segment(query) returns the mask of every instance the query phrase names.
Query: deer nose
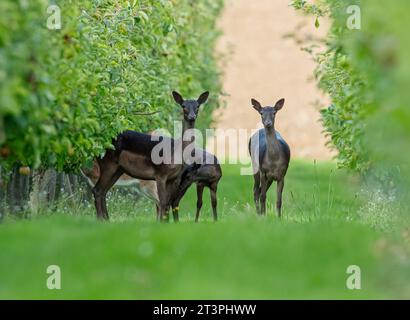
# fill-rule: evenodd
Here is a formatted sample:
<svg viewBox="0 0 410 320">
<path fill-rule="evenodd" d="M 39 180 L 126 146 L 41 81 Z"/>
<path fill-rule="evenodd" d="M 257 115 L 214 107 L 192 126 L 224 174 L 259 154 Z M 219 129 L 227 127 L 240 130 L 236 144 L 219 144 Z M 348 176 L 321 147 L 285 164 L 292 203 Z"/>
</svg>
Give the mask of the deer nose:
<svg viewBox="0 0 410 320">
<path fill-rule="evenodd" d="M 193 121 L 197 118 L 196 117 L 195 115 L 188 115 L 188 121 Z"/>
<path fill-rule="evenodd" d="M 265 121 L 265 126 L 267 127 L 271 127 L 272 126 L 272 122 L 271 121 L 267 121 L 266 123 Z"/>
</svg>

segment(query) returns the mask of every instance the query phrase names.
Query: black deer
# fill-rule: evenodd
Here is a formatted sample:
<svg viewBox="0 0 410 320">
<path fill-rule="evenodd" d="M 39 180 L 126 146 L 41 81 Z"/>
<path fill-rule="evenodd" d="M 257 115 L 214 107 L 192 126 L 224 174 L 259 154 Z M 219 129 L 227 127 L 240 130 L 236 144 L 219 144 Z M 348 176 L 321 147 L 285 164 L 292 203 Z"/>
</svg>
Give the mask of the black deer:
<svg viewBox="0 0 410 320">
<path fill-rule="evenodd" d="M 195 222 L 198 222 L 201 208 L 202 208 L 203 200 L 202 202 L 204 188 L 208 187 L 210 191 L 211 202 L 213 213 L 213 217 L 214 221 L 217 221 L 217 190 L 218 184 L 222 176 L 222 171 L 218 160 L 215 156 L 200 148 L 196 148 L 195 153 L 194 164 L 186 167 L 182 175 L 180 184 L 170 203 L 172 209 L 174 221 L 178 221 L 179 204 L 189 187 L 194 183 L 196 183 L 197 195 L 197 209 L 195 218 Z"/>
<path fill-rule="evenodd" d="M 275 129 L 275 117 L 277 112 L 282 109 L 285 100 L 281 99 L 276 103 L 274 107 L 262 107 L 260 103 L 253 98 L 251 102 L 254 109 L 260 113 L 264 128 L 255 133 L 250 139 L 249 144 L 249 150 L 252 160 L 254 179 L 254 198 L 255 204 L 258 214 L 266 214 L 266 194 L 273 181 L 277 181 L 277 192 L 276 207 L 279 218 L 281 217 L 282 199 L 282 194 L 284 187 L 284 181 L 290 159 L 290 149 L 287 143 Z"/>
<path fill-rule="evenodd" d="M 133 131 L 125 131 L 118 136 L 113 142 L 114 150 L 107 150 L 104 156 L 97 160 L 100 170 L 100 176 L 93 190 L 95 202 L 97 217 L 101 219 L 109 219 L 106 203 L 106 195 L 108 191 L 124 173 L 134 178 L 146 180 L 155 180 L 157 187 L 159 202 L 159 209 L 157 215 L 158 220 L 167 220 L 167 208 L 172 196 L 179 185 L 182 172 L 186 165 L 180 161 L 176 161 L 177 157 L 181 157 L 185 149 L 190 142 L 183 139 L 177 140 L 165 137 L 161 137 L 158 142 L 149 135 Z M 186 131 L 194 128 L 200 105 L 206 102 L 210 92 L 205 92 L 196 100 L 184 100 L 180 94 L 174 91 L 173 94 L 174 100 L 182 107 L 183 113 L 183 127 L 182 138 Z M 152 153 L 157 144 L 166 142 L 171 146 L 171 161 L 164 163 L 156 163 L 152 158 Z"/>
</svg>

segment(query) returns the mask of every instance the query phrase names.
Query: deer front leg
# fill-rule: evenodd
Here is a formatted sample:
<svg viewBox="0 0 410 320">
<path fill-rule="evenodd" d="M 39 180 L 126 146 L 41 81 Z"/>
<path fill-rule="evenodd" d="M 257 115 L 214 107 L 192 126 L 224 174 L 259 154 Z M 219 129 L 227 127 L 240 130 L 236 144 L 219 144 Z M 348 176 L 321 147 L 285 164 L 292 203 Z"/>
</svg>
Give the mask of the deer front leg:
<svg viewBox="0 0 410 320">
<path fill-rule="evenodd" d="M 261 180 L 261 193 L 260 197 L 261 205 L 261 213 L 262 215 L 266 215 L 266 204 L 267 192 L 273 181 L 273 179 L 269 178 L 265 175 L 262 175 Z"/>
<path fill-rule="evenodd" d="M 279 219 L 280 218 L 281 218 L 282 199 L 282 195 L 284 187 L 284 180 L 283 178 L 277 182 L 277 196 L 276 207 Z"/>
<path fill-rule="evenodd" d="M 194 180 L 190 178 L 186 178 L 186 179 L 180 182 L 179 186 L 177 186 L 174 193 L 172 207 L 174 223 L 179 221 L 179 204 L 181 200 L 190 186 L 192 185 L 193 181 Z"/>
<path fill-rule="evenodd" d="M 179 206 L 180 198 L 176 196 L 175 195 L 173 200 L 172 198 L 171 204 L 171 208 L 173 217 L 173 221 L 175 222 L 179 222 Z"/>
<path fill-rule="evenodd" d="M 255 175 L 254 173 L 254 186 L 253 190 L 254 194 L 254 200 L 257 213 L 258 214 L 260 214 L 260 205 L 259 207 L 260 201 L 261 190 L 260 181 L 261 181 L 259 172 L 258 171 Z"/>
<path fill-rule="evenodd" d="M 117 168 L 113 166 L 103 167 L 105 170 L 101 170 L 101 174 L 99 179 L 97 183 L 93 189 L 93 194 L 95 199 L 95 203 L 97 218 L 100 219 L 108 220 L 109 218 L 106 203 L 106 195 L 108 191 L 115 183 L 122 174 Z"/>
<path fill-rule="evenodd" d="M 266 214 L 266 201 L 267 183 L 268 183 L 265 175 L 262 175 L 261 178 L 261 192 L 260 196 L 261 210 L 261 214 L 264 215 Z"/>
<path fill-rule="evenodd" d="M 199 218 L 200 211 L 202 207 L 203 201 L 203 195 L 204 185 L 199 183 L 197 185 L 197 209 L 195 218 L 195 222 L 198 222 Z"/>
<path fill-rule="evenodd" d="M 165 221 L 166 223 L 166 214 L 168 203 L 168 196 L 166 184 L 166 180 L 164 179 L 157 179 L 156 181 L 159 200 L 159 209 L 157 212 L 157 221 L 162 222 L 160 221 Z"/>
<path fill-rule="evenodd" d="M 165 218 L 166 222 L 169 222 L 169 209 L 173 210 L 172 211 L 174 222 L 178 222 L 179 220 L 178 214 L 179 208 L 179 203 L 181 198 L 178 197 L 178 188 L 180 181 L 181 180 L 177 178 L 166 183 L 167 203 L 166 216 Z"/>
<path fill-rule="evenodd" d="M 210 186 L 210 189 L 211 201 L 213 212 L 213 217 L 215 223 L 217 220 L 217 183 L 215 183 Z"/>
<path fill-rule="evenodd" d="M 93 188 L 93 192 L 94 198 L 96 211 L 97 219 L 104 220 L 108 220 L 108 216 L 105 214 L 104 214 L 101 203 L 102 195 L 102 194 L 94 189 Z"/>
</svg>

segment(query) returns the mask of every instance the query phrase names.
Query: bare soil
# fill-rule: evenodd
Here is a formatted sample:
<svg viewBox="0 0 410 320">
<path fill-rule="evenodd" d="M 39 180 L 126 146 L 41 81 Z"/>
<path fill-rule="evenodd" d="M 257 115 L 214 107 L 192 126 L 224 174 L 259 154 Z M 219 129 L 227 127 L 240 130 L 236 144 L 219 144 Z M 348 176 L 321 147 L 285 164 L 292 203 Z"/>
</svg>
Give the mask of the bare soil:
<svg viewBox="0 0 410 320">
<path fill-rule="evenodd" d="M 301 50 L 301 45 L 296 43 L 294 39 L 285 38 L 284 36 L 294 31 L 299 26 L 303 25 L 301 32 L 322 36 L 326 34 L 327 26 L 323 21 L 318 29 L 315 28 L 313 19 L 299 15 L 289 4 L 289 0 L 226 0 L 225 8 L 219 22 L 219 27 L 224 33 L 218 44 L 217 51 L 228 55 L 223 67 L 224 73 L 223 86 L 225 92 L 229 95 L 226 99 L 227 107 L 216 114 L 217 120 L 216 128 L 243 128 L 249 130 L 261 127 L 260 115 L 250 106 L 250 98 L 255 98 L 265 105 L 272 105 L 282 97 L 286 99 L 285 107 L 277 114 L 276 127 L 291 147 L 293 157 L 299 158 L 325 160 L 332 158 L 333 152 L 325 146 L 326 140 L 322 132 L 323 128 L 320 122 L 320 116 L 316 102 L 326 106 L 328 99 L 316 87 L 315 82 L 312 78 L 315 65 L 309 54 Z"/>
</svg>

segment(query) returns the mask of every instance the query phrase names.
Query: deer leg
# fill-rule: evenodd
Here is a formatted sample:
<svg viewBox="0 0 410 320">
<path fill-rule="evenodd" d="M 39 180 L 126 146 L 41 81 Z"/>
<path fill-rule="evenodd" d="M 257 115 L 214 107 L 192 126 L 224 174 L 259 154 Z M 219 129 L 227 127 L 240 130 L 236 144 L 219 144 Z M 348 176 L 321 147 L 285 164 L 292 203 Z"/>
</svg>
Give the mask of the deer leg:
<svg viewBox="0 0 410 320">
<path fill-rule="evenodd" d="M 177 196 L 175 199 L 174 198 L 171 205 L 173 218 L 174 222 L 179 222 L 179 209 L 180 197 Z"/>
<path fill-rule="evenodd" d="M 169 216 L 169 210 L 171 209 L 173 215 L 174 221 L 178 221 L 178 205 L 180 200 L 178 197 L 178 193 L 179 179 L 174 179 L 176 180 L 169 181 L 166 183 L 167 197 L 167 204 L 166 215 L 163 219 L 167 222 L 169 222 L 170 217 Z"/>
<path fill-rule="evenodd" d="M 179 222 L 179 203 L 174 203 L 173 207 L 172 205 L 172 210 L 173 218 L 174 222 Z"/>
<path fill-rule="evenodd" d="M 282 195 L 284 187 L 284 180 L 283 178 L 277 182 L 277 196 L 276 207 L 279 219 L 280 218 L 281 218 L 282 199 Z"/>
<path fill-rule="evenodd" d="M 163 221 L 165 222 L 169 222 L 169 214 L 170 206 L 168 205 L 165 212 L 165 216 L 163 217 Z"/>
<path fill-rule="evenodd" d="M 197 186 L 197 209 L 195 218 L 195 222 L 198 222 L 199 218 L 199 216 L 202 205 L 203 202 L 202 202 L 204 186 L 203 184 L 198 183 Z"/>
<path fill-rule="evenodd" d="M 217 183 L 213 183 L 210 187 L 211 202 L 213 211 L 213 217 L 215 223 L 217 220 Z"/>
<path fill-rule="evenodd" d="M 192 181 L 183 181 L 178 188 L 176 192 L 178 192 L 177 193 L 174 200 L 173 201 L 172 210 L 174 222 L 178 222 L 179 220 L 179 204 L 181 200 L 192 183 Z"/>
<path fill-rule="evenodd" d="M 274 180 L 272 179 L 267 179 L 266 193 L 267 195 L 267 192 L 271 186 Z M 266 209 L 266 204 L 265 206 Z M 266 210 L 265 213 L 266 215 Z M 266 203 L 266 201 L 264 202 Z"/>
<path fill-rule="evenodd" d="M 108 220 L 109 218 L 107 209 L 106 204 L 106 195 L 109 189 L 113 186 L 120 176 L 121 176 L 122 172 L 118 170 L 118 168 L 114 166 L 110 166 L 112 167 L 107 167 L 101 170 L 101 174 L 99 179 L 97 183 L 93 189 L 94 199 L 95 197 L 95 203 L 97 214 L 97 218 L 102 219 Z"/>
<path fill-rule="evenodd" d="M 259 172 L 255 174 L 254 175 L 254 190 L 253 188 L 254 194 L 254 200 L 257 213 L 260 214 L 260 205 L 259 207 L 260 201 L 261 188 L 260 185 L 260 174 Z"/>
<path fill-rule="evenodd" d="M 166 184 L 166 180 L 162 179 L 157 179 L 156 181 L 159 200 L 159 209 L 157 213 L 157 221 L 165 221 L 166 223 L 165 217 L 166 219 L 166 212 L 168 204 L 168 196 Z"/>
<path fill-rule="evenodd" d="M 102 208 L 108 220 L 108 212 L 106 202 L 106 193 L 110 190 L 120 177 L 123 173 L 122 171 L 117 171 L 113 177 L 112 177 L 107 186 L 107 188 L 105 191 L 104 197 L 102 199 Z"/>
<path fill-rule="evenodd" d="M 179 187 L 178 185 L 174 194 L 175 195 L 173 201 L 173 217 L 175 222 L 179 222 L 179 204 L 181 200 L 187 191 L 194 181 L 195 180 L 193 177 L 189 176 L 190 177 L 186 177 L 183 181 L 180 181 Z"/>
<path fill-rule="evenodd" d="M 261 213 L 262 215 L 266 215 L 266 195 L 268 188 L 268 181 L 266 176 L 264 175 L 262 175 L 261 180 L 261 192 L 260 196 L 261 208 Z"/>
</svg>

